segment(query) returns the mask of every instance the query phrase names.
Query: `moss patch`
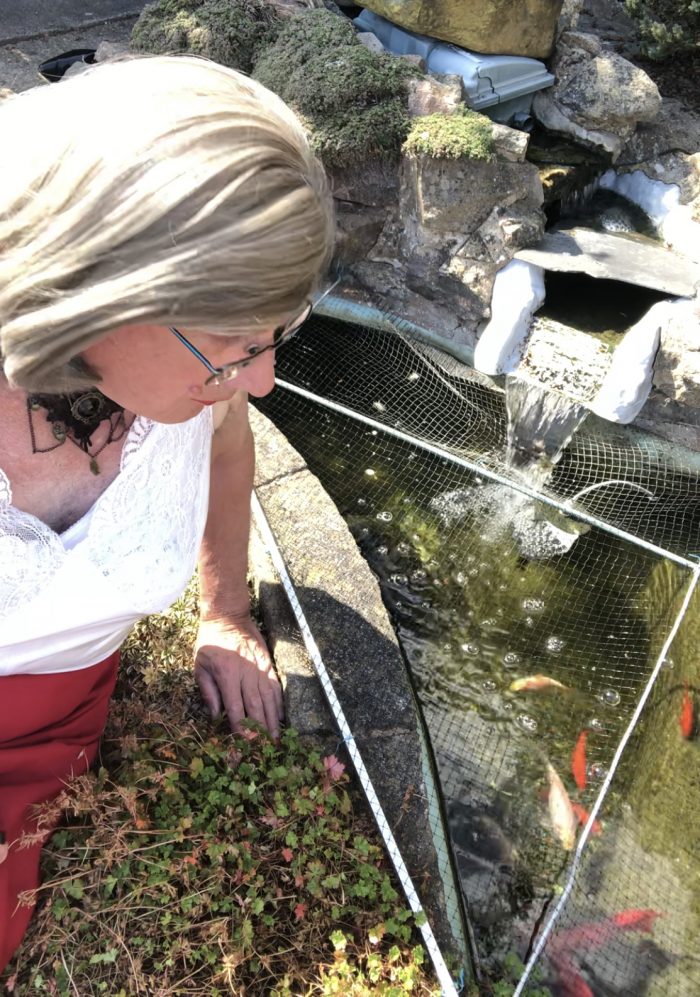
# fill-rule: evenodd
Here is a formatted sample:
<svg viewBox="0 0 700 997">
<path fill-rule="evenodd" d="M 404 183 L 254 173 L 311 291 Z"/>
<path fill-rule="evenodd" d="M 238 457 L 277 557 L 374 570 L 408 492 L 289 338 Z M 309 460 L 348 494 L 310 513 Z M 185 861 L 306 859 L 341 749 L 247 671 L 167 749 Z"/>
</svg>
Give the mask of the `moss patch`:
<svg viewBox="0 0 700 997">
<path fill-rule="evenodd" d="M 463 108 L 451 114 L 437 113 L 415 119 L 402 150 L 408 154 L 421 154 L 436 158 L 458 159 L 463 158 L 490 160 L 494 158 L 494 145 L 490 119 L 467 108 Z"/>
<path fill-rule="evenodd" d="M 224 65 L 249 73 L 263 48 L 273 42 L 279 30 L 280 21 L 271 5 L 264 0 L 157 0 L 144 8 L 133 30 L 131 44 L 135 51 L 159 54 L 177 52 L 185 52 L 206 57 Z"/>
<path fill-rule="evenodd" d="M 281 30 L 275 43 L 264 51 L 254 69 L 254 77 L 285 100 L 310 126 L 312 146 L 327 166 L 361 163 L 369 156 L 397 158 L 410 127 L 407 111 L 407 80 L 422 75 L 415 66 L 389 55 L 374 54 L 360 44 L 350 21 L 321 9 L 305 12 L 290 20 Z"/>
</svg>

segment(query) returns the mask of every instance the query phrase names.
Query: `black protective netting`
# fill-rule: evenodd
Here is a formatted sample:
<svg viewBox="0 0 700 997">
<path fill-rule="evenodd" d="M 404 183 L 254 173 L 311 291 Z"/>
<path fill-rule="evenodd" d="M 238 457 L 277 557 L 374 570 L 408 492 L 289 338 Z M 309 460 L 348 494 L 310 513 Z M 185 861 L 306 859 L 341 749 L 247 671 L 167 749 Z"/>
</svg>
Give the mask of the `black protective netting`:
<svg viewBox="0 0 700 997">
<path fill-rule="evenodd" d="M 516 979 L 558 903 L 558 917 L 524 992 L 564 995 L 697 995 L 700 984 L 700 745 L 680 729 L 685 700 L 695 692 L 700 635 L 700 597 L 682 604 L 696 578 L 695 557 L 700 549 L 700 503 L 697 455 L 667 448 L 658 440 L 608 428 L 603 438 L 584 422 L 544 487 L 546 506 L 508 484 L 521 480 L 504 462 L 507 422 L 503 394 L 451 368 L 450 361 L 391 334 L 318 319 L 278 357 L 279 388 L 259 405 L 281 428 L 331 494 L 381 583 L 420 702 L 436 762 L 452 852 L 475 940 L 475 955 L 484 977 Z M 572 868 L 572 851 L 565 848 L 570 810 L 555 807 L 560 789 L 549 789 L 548 771 L 557 774 L 579 821 L 578 840 L 588 811 L 602 798 L 599 817 Z M 534 677 L 563 685 L 518 692 L 514 682 Z M 638 723 L 630 722 L 656 668 L 659 672 Z M 607 774 L 621 744 L 620 762 L 610 781 Z M 328 409 L 329 401 L 353 411 L 355 416 Z M 425 450 L 426 441 L 445 454 Z"/>
</svg>

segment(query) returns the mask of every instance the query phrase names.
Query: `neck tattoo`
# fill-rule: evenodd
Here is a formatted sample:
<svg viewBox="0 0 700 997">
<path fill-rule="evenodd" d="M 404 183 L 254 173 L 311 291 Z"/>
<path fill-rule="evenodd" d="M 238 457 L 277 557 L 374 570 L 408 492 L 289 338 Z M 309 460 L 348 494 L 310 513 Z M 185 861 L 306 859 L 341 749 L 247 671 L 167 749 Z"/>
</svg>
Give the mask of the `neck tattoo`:
<svg viewBox="0 0 700 997">
<path fill-rule="evenodd" d="M 90 457 L 90 469 L 93 474 L 99 474 L 100 470 L 96 458 L 109 444 L 122 438 L 127 428 L 122 407 L 105 396 L 94 387 L 87 391 L 57 395 L 32 393 L 27 396 L 27 411 L 33 453 L 46 453 L 58 448 L 69 440 Z M 55 443 L 43 448 L 37 446 L 34 419 L 41 409 L 46 411 L 46 419 L 50 424 Z M 109 422 L 108 437 L 98 449 L 92 449 L 92 436 L 101 423 Z"/>
</svg>

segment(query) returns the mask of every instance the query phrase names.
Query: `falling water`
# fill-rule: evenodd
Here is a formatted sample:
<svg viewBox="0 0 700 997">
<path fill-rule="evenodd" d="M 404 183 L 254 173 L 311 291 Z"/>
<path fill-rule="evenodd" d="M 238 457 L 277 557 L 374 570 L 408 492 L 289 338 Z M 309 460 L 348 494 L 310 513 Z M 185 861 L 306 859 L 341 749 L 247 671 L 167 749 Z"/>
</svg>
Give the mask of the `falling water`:
<svg viewBox="0 0 700 997">
<path fill-rule="evenodd" d="M 539 489 L 548 479 L 566 447 L 589 412 L 584 406 L 559 393 L 551 391 L 541 385 L 531 383 L 509 375 L 506 379 L 506 405 L 508 418 L 506 464 L 532 486 Z"/>
</svg>

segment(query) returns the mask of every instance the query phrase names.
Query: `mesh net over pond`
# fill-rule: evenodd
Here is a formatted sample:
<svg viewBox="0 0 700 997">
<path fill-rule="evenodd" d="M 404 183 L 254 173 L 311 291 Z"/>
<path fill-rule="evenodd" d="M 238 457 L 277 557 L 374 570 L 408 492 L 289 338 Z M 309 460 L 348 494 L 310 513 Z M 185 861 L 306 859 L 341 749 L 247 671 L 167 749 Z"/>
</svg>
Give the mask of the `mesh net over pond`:
<svg viewBox="0 0 700 997">
<path fill-rule="evenodd" d="M 431 743 L 451 850 L 472 934 L 475 963 L 483 978 L 510 975 L 520 992 L 565 995 L 696 995 L 700 988 L 700 743 L 688 729 L 688 703 L 700 698 L 696 653 L 700 642 L 700 597 L 697 592 L 700 521 L 699 456 L 627 430 L 583 424 L 544 483 L 535 491 L 505 456 L 508 422 L 503 393 L 431 349 L 394 334 L 318 318 L 278 358 L 279 388 L 259 406 L 282 429 L 332 496 L 379 580 L 409 669 Z M 572 812 L 578 823 L 572 845 Z"/>
</svg>

